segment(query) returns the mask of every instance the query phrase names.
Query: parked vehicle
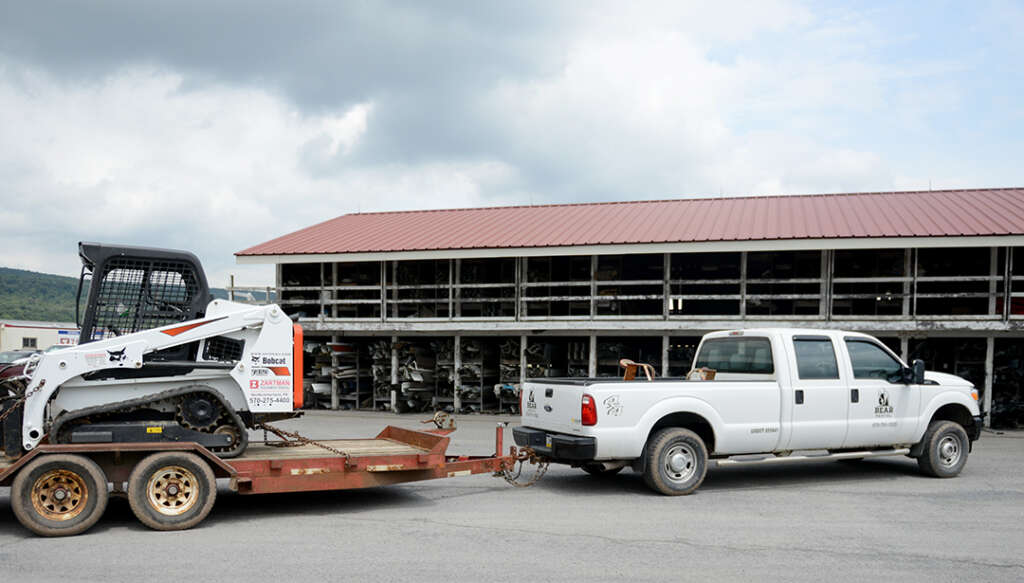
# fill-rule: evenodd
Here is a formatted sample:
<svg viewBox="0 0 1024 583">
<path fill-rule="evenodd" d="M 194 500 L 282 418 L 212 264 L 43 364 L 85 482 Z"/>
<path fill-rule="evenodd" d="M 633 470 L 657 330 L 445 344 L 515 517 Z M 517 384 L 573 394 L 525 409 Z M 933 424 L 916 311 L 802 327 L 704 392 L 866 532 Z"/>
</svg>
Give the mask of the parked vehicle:
<svg viewBox="0 0 1024 583">
<path fill-rule="evenodd" d="M 612 474 L 628 466 L 643 473 L 646 483 L 655 491 L 668 495 L 690 494 L 700 486 L 709 466 L 904 455 L 916 458 L 922 472 L 938 478 L 959 475 L 983 426 L 977 391 L 970 382 L 952 375 L 924 370 L 922 360 L 909 366 L 875 338 L 855 332 L 791 329 L 762 329 L 713 332 L 702 338 L 688 379 L 623 380 L 606 378 L 532 380 L 524 383 L 521 426 L 514 429 L 515 442 L 552 461 L 579 467 L 592 474 Z"/>
</svg>

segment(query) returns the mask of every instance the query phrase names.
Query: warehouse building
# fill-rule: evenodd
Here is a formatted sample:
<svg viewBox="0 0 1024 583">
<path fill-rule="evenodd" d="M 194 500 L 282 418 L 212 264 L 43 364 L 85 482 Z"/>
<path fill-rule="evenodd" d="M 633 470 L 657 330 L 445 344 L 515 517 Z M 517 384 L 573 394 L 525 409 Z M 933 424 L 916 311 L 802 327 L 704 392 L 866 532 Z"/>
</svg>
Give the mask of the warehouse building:
<svg viewBox="0 0 1024 583">
<path fill-rule="evenodd" d="M 0 351 L 37 350 L 44 350 L 53 346 L 68 346 L 78 344 L 79 332 L 77 324 L 73 323 L 14 320 L 0 320 Z"/>
<path fill-rule="evenodd" d="M 685 374 L 700 336 L 711 330 L 779 326 L 853 329 L 874 334 L 906 359 L 923 358 L 930 369 L 962 375 L 983 390 L 984 405 L 996 425 L 1013 426 L 1024 421 L 1021 388 L 1024 372 L 1024 188 L 697 199 L 348 214 L 237 252 L 238 262 L 276 264 L 278 299 L 287 312 L 298 315 L 312 347 L 308 374 L 331 405 L 405 409 L 514 410 L 519 379 L 543 376 L 615 376 L 620 357 L 653 364 L 667 377 Z"/>
</svg>

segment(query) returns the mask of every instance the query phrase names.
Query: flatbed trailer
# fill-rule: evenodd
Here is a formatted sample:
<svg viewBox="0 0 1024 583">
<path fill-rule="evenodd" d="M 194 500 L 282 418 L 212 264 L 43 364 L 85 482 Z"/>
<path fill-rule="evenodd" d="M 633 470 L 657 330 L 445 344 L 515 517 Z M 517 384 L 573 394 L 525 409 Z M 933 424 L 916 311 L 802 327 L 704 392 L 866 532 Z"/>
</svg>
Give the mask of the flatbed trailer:
<svg viewBox="0 0 1024 583">
<path fill-rule="evenodd" d="M 453 429 L 412 430 L 389 425 L 374 438 L 291 442 L 274 441 L 252 442 L 242 456 L 224 460 L 199 444 L 166 442 L 42 445 L 16 460 L 0 456 L 0 486 L 11 486 L 11 505 L 18 520 L 31 531 L 44 536 L 78 535 L 92 526 L 101 518 L 110 494 L 126 496 L 134 513 L 144 524 L 158 530 L 182 530 L 197 525 L 211 512 L 217 491 L 216 478 L 229 478 L 230 489 L 242 495 L 353 489 L 484 473 L 503 475 L 519 462 L 534 461 L 528 452 L 511 447 L 503 457 L 503 424 L 497 425 L 494 456 L 449 456 L 447 450 Z"/>
</svg>

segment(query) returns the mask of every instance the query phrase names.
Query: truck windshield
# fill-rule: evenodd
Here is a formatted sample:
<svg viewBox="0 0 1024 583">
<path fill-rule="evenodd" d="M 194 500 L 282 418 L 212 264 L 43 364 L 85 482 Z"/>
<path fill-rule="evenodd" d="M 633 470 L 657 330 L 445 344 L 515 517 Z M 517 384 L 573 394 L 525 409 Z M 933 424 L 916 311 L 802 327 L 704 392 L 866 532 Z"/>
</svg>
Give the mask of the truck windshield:
<svg viewBox="0 0 1024 583">
<path fill-rule="evenodd" d="M 695 369 L 706 367 L 714 369 L 719 372 L 728 373 L 773 374 L 774 370 L 770 339 L 763 337 L 724 337 L 705 340 L 694 364 Z"/>
</svg>

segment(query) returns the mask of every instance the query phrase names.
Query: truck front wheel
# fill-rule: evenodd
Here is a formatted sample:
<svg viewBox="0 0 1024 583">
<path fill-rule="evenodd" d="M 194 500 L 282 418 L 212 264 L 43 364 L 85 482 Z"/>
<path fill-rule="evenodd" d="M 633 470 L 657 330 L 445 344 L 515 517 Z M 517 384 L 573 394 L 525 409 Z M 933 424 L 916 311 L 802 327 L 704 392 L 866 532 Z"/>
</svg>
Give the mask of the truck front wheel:
<svg viewBox="0 0 1024 583">
<path fill-rule="evenodd" d="M 684 495 L 692 493 L 701 485 L 706 474 L 707 458 L 707 449 L 702 439 L 691 430 L 678 428 L 665 428 L 654 433 L 649 440 L 645 451 L 644 480 L 651 489 L 665 495 Z"/>
<path fill-rule="evenodd" d="M 933 421 L 929 426 L 922 439 L 923 448 L 918 459 L 919 468 L 924 474 L 935 477 L 946 478 L 955 477 L 960 473 L 967 461 L 969 446 L 968 436 L 962 426 L 952 421 Z"/>
</svg>

